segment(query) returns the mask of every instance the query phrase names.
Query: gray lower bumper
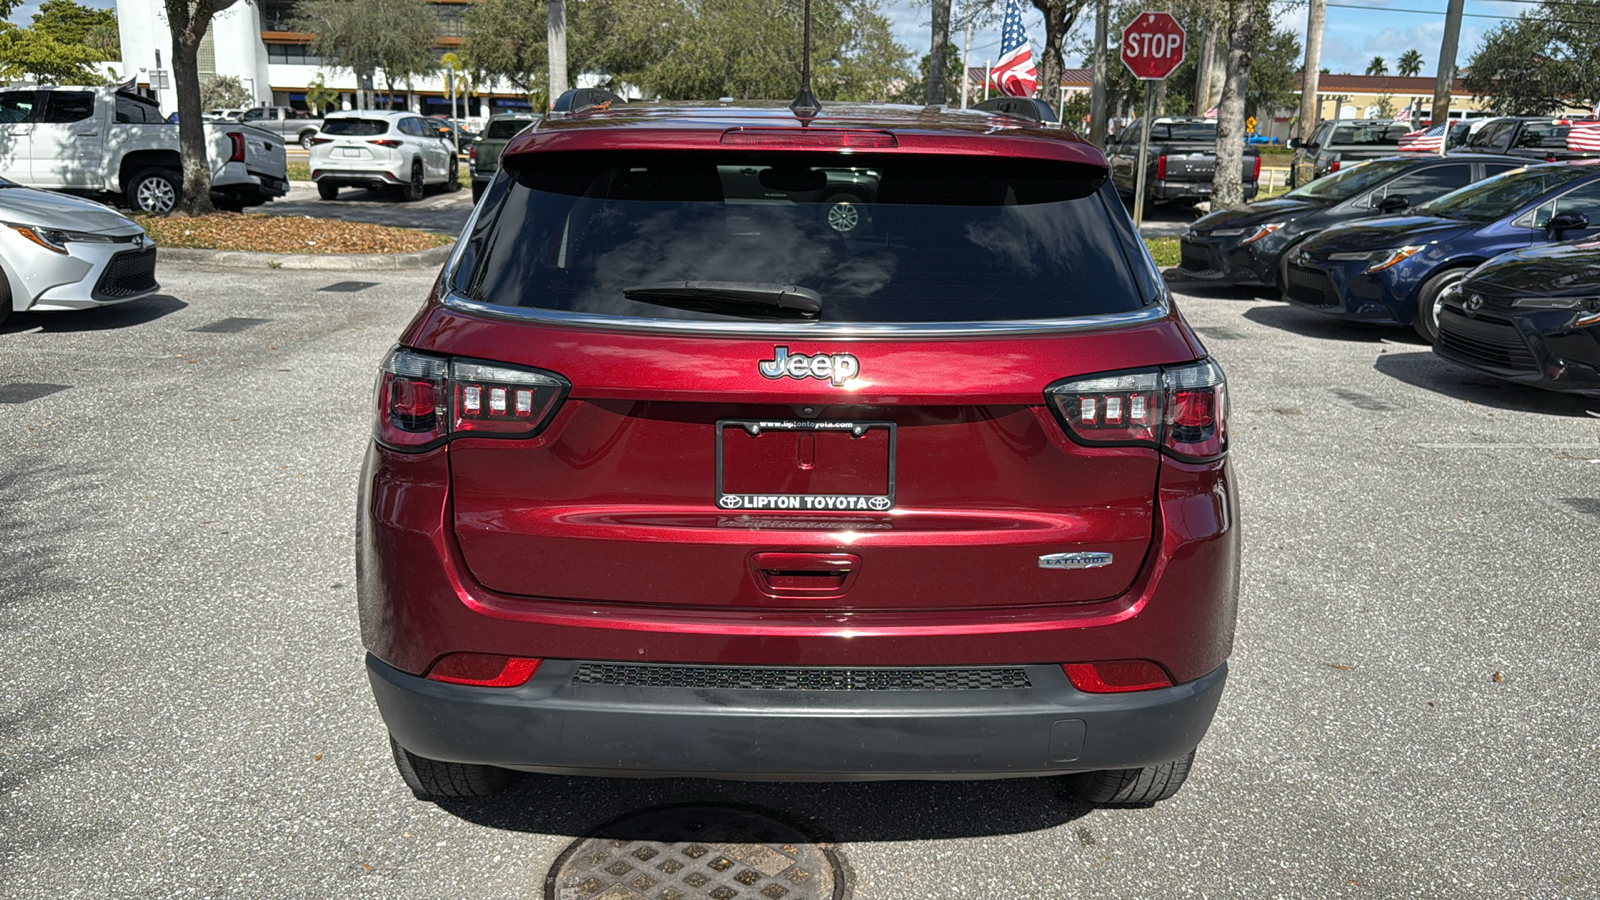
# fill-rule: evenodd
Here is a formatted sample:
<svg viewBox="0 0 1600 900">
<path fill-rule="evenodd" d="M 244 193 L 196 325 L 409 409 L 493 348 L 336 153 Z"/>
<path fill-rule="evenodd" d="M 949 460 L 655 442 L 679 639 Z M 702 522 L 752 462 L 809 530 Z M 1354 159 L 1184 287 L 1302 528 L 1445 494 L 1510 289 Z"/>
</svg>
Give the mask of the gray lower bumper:
<svg viewBox="0 0 1600 900">
<path fill-rule="evenodd" d="M 1166 689 L 1120 694 L 1085 694 L 1073 688 L 1058 665 L 1024 666 L 1032 687 L 982 690 L 798 690 L 644 687 L 574 684 L 578 660 L 545 660 L 533 679 L 518 689 L 478 688 L 432 682 L 400 671 L 368 655 L 368 673 L 382 717 L 397 741 L 412 752 L 434 759 L 549 773 L 640 776 L 694 776 L 760 780 L 842 780 L 1016 777 L 1154 765 L 1182 757 L 1199 743 L 1214 716 L 1226 679 L 1226 665 L 1192 682 Z"/>
</svg>

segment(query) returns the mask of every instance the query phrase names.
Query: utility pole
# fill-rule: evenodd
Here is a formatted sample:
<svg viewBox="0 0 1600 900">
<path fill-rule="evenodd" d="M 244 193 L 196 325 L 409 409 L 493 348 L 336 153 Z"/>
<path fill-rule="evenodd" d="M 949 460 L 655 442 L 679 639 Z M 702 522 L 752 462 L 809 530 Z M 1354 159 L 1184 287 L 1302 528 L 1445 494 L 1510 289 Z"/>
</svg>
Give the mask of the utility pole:
<svg viewBox="0 0 1600 900">
<path fill-rule="evenodd" d="M 547 99 L 547 108 L 562 94 L 568 90 L 568 75 L 566 33 L 565 0 L 548 0 L 548 33 L 549 95 Z"/>
<path fill-rule="evenodd" d="M 1302 144 L 1309 143 L 1315 133 L 1320 115 L 1320 105 L 1318 92 L 1320 76 L 1320 55 L 1325 22 L 1326 0 L 1310 0 L 1307 29 L 1306 50 L 1303 71 L 1299 115 L 1298 141 Z M 1299 184 L 1297 173 L 1291 172 L 1291 184 Z"/>
<path fill-rule="evenodd" d="M 1105 147 L 1108 130 L 1107 89 L 1107 48 L 1109 24 L 1109 0 L 1098 0 L 1096 7 L 1095 30 L 1095 43 L 1091 61 L 1092 69 L 1090 141 L 1098 147 Z"/>
<path fill-rule="evenodd" d="M 1432 121 L 1435 125 L 1447 122 L 1455 72 L 1455 65 L 1463 13 L 1464 0 L 1448 0 L 1445 28 L 1440 51 L 1432 111 Z"/>
<path fill-rule="evenodd" d="M 965 35 L 962 62 L 960 103 L 963 109 L 968 107 L 970 83 L 970 42 L 973 24 L 970 10 L 967 10 L 968 16 L 965 29 Z"/>
</svg>

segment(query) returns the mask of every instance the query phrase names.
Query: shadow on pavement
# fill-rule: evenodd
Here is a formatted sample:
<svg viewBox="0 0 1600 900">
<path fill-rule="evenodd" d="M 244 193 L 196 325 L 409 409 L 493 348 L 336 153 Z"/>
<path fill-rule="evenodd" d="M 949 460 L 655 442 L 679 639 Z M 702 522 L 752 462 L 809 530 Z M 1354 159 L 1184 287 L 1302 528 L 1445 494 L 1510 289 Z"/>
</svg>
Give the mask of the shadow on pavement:
<svg viewBox="0 0 1600 900">
<path fill-rule="evenodd" d="M 1600 399 L 1548 391 L 1497 379 L 1451 363 L 1430 352 L 1408 352 L 1383 355 L 1375 359 L 1374 370 L 1408 384 L 1471 403 L 1493 408 L 1581 418 L 1589 415 L 1589 409 L 1600 411 Z"/>
<path fill-rule="evenodd" d="M 158 294 L 112 306 L 74 311 L 34 313 L 13 313 L 0 327 L 0 335 L 38 330 L 47 333 L 69 333 L 114 330 L 142 325 L 187 308 L 188 304 L 169 295 Z"/>
<path fill-rule="evenodd" d="M 1241 315 L 1250 321 L 1306 337 L 1372 343 L 1377 343 L 1386 339 L 1395 342 L 1421 344 L 1421 339 L 1409 328 L 1366 324 L 1306 311 L 1285 304 L 1247 310 Z"/>
<path fill-rule="evenodd" d="M 681 803 L 742 806 L 769 810 L 805 826 L 825 840 L 850 843 L 973 837 L 1025 833 L 1056 827 L 1086 815 L 1093 808 L 1067 791 L 1066 778 L 1025 778 L 976 781 L 921 781 L 794 783 L 736 782 L 699 779 L 623 779 L 523 774 L 504 795 L 490 799 L 441 799 L 439 808 L 474 824 L 516 832 L 580 836 L 613 819 L 647 807 Z M 616 839 L 646 839 L 645 835 L 615 834 Z"/>
</svg>

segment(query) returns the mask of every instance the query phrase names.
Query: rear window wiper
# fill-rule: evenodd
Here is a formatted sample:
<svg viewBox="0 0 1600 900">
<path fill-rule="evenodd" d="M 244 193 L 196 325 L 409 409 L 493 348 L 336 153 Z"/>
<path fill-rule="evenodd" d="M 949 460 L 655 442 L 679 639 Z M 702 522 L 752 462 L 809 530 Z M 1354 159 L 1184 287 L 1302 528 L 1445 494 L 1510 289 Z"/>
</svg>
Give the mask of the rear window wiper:
<svg viewBox="0 0 1600 900">
<path fill-rule="evenodd" d="M 821 309 L 821 297 L 817 292 L 797 285 L 776 283 L 707 281 L 674 281 L 631 286 L 624 289 L 622 294 L 629 300 L 691 311 L 765 319 L 796 320 L 817 320 Z"/>
</svg>

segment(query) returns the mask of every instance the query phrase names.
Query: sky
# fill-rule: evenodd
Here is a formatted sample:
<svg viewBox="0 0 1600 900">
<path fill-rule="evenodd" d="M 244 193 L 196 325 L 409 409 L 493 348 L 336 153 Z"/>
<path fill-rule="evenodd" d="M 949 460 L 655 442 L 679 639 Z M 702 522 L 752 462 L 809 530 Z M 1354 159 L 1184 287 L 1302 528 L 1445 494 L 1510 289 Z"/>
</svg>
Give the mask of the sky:
<svg viewBox="0 0 1600 900">
<path fill-rule="evenodd" d="M 1328 6 L 1323 45 L 1323 67 L 1335 72 L 1362 73 L 1373 56 L 1384 56 L 1392 71 L 1398 56 L 1408 49 L 1417 49 L 1424 57 L 1424 74 L 1431 76 L 1435 70 L 1442 33 L 1446 0 L 1328 0 L 1367 8 Z M 1518 0 L 1466 0 L 1458 62 L 1464 66 L 1486 33 L 1502 20 L 1477 17 L 1473 15 L 1514 16 L 1531 6 Z M 883 0 L 883 9 L 893 23 L 897 39 L 919 58 L 929 47 L 928 0 Z M 973 66 L 998 54 L 999 24 L 992 27 L 974 31 L 970 53 Z M 1041 16 L 1023 1 L 1029 36 L 1037 53 L 1044 36 Z M 1280 18 L 1278 26 L 1292 29 L 1304 42 L 1306 12 L 1303 4 Z M 26 25 L 38 7 L 38 0 L 32 0 L 18 9 L 11 21 Z M 84 5 L 103 8 L 114 6 L 114 0 L 77 0 Z M 1080 26 L 1092 29 L 1092 14 Z M 1431 10 L 1421 15 L 1399 10 Z M 964 0 L 953 0 L 958 14 Z M 1152 0 L 1152 8 L 1163 8 L 1159 0 Z M 1069 58 L 1069 65 L 1079 65 L 1082 61 Z M 953 36 L 960 47 L 963 35 Z"/>
</svg>

